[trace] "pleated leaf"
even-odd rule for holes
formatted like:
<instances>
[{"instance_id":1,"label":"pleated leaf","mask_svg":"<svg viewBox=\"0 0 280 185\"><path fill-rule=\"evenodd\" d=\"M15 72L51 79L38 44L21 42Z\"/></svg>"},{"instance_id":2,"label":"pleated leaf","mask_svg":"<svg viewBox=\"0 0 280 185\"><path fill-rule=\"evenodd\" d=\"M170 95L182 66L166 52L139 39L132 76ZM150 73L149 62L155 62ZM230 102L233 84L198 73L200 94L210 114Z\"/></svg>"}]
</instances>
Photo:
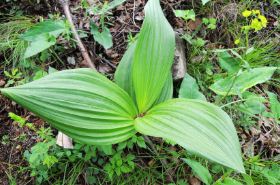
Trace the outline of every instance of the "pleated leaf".
<instances>
[{"instance_id":1,"label":"pleated leaf","mask_svg":"<svg viewBox=\"0 0 280 185\"><path fill-rule=\"evenodd\" d=\"M53 73L43 78L24 85L5 89L0 89L2 93L29 110L33 112L56 128L74 139L83 143L101 145L105 145L117 143L126 140L136 133L133 121L137 113L137 109L129 95L123 90L105 77L91 69L76 69L74 70L69 70Z\"/></svg>"},{"instance_id":2,"label":"pleated leaf","mask_svg":"<svg viewBox=\"0 0 280 185\"><path fill-rule=\"evenodd\" d=\"M209 103L200 100L180 99L173 99L160 104L149 110L145 116L137 118L135 125L137 131L143 134L168 139L177 143L189 151L236 170L243 173L244 169L241 156L240 146L235 128L231 120L227 114L219 108Z\"/></svg>"},{"instance_id":3,"label":"pleated leaf","mask_svg":"<svg viewBox=\"0 0 280 185\"><path fill-rule=\"evenodd\" d=\"M158 98L153 106L170 99L173 97L173 80L171 72L170 72L165 83L160 95L159 98Z\"/></svg>"},{"instance_id":4,"label":"pleated leaf","mask_svg":"<svg viewBox=\"0 0 280 185\"><path fill-rule=\"evenodd\" d=\"M134 91L132 83L132 72L131 74L132 69L132 65L133 57L136 45L136 42L133 42L128 48L121 60L116 70L114 77L114 81L132 97L134 97Z\"/></svg>"},{"instance_id":5,"label":"pleated leaf","mask_svg":"<svg viewBox=\"0 0 280 185\"><path fill-rule=\"evenodd\" d=\"M115 73L115 77L114 81L132 97L136 104L135 97L135 92L133 87L132 78L132 66L134 53L136 45L136 42L131 44L125 53L117 68ZM159 97L155 103L156 104L160 103L172 98L173 94L173 81L171 72L170 72L162 90L159 96Z\"/></svg>"},{"instance_id":6,"label":"pleated leaf","mask_svg":"<svg viewBox=\"0 0 280 185\"><path fill-rule=\"evenodd\" d=\"M173 30L168 22L165 17L160 6L159 0L149 0L145 8L145 17L143 25L138 38L136 47L133 59L132 74L133 88L134 86L136 100L139 111L142 113L148 110L155 102L159 97L170 72L173 61L175 45L175 35Z\"/></svg>"}]
</instances>

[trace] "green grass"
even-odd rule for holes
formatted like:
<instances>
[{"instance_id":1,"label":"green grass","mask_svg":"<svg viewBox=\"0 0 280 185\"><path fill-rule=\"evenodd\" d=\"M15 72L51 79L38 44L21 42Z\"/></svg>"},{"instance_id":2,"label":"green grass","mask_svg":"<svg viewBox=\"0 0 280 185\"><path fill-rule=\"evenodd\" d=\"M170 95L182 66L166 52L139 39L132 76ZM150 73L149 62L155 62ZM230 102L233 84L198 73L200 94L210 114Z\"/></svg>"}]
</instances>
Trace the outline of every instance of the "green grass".
<instances>
[{"instance_id":1,"label":"green grass","mask_svg":"<svg viewBox=\"0 0 280 185\"><path fill-rule=\"evenodd\" d=\"M3 56L5 60L4 61L4 65L11 65L14 67L18 65L23 59L23 55L25 51L26 47L26 45L25 41L21 40L20 37L21 33L25 32L28 29L33 25L32 20L31 18L22 16L18 17L17 16L15 17L9 17L2 20L4 23L0 24L0 52Z\"/></svg>"}]
</instances>

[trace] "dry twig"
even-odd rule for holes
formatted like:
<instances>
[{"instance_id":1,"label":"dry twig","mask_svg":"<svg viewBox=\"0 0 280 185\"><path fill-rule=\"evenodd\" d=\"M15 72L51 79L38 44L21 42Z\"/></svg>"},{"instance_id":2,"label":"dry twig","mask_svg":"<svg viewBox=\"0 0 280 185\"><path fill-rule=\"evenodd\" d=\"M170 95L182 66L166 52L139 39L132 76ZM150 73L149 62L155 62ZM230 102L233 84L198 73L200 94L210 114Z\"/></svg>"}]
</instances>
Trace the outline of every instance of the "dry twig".
<instances>
[{"instance_id":1,"label":"dry twig","mask_svg":"<svg viewBox=\"0 0 280 185\"><path fill-rule=\"evenodd\" d=\"M63 8L64 12L65 15L70 25L73 35L76 40L78 46L82 54L82 55L88 66L89 67L96 70L96 68L89 55L87 50L83 44L79 36L72 19L72 16L70 11L69 4L68 0L60 0L60 3Z\"/></svg>"}]
</instances>

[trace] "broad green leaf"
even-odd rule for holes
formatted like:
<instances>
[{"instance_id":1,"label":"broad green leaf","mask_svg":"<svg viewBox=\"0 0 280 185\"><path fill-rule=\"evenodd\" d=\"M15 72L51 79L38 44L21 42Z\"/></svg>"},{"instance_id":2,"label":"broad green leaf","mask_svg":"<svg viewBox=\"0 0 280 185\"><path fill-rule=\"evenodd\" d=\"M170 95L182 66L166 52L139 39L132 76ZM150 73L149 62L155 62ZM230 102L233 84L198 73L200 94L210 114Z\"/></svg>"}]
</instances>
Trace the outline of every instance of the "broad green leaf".
<instances>
[{"instance_id":1,"label":"broad green leaf","mask_svg":"<svg viewBox=\"0 0 280 185\"><path fill-rule=\"evenodd\" d=\"M175 44L175 36L174 32L172 28L166 19L164 15L160 6L159 0L150 0L145 7L145 17L143 25L138 38L134 55L133 59L132 70L132 76L133 86L135 90L135 95L138 108L141 113L147 111L155 102L159 97L170 72L173 61L174 56Z\"/></svg>"},{"instance_id":2,"label":"broad green leaf","mask_svg":"<svg viewBox=\"0 0 280 185\"><path fill-rule=\"evenodd\" d=\"M67 30L64 22L62 21L57 21L49 20L37 24L24 33L21 37L24 40L28 41L28 46L25 51L24 56L25 59L35 55L56 44L56 39L59 35Z\"/></svg>"},{"instance_id":3,"label":"broad green leaf","mask_svg":"<svg viewBox=\"0 0 280 185\"><path fill-rule=\"evenodd\" d=\"M116 70L115 74L114 79L117 85L126 91L131 97L135 98L133 86L132 81L132 72L131 74L132 69L132 65L133 57L136 45L136 41L129 46L129 47L122 58Z\"/></svg>"},{"instance_id":4,"label":"broad green leaf","mask_svg":"<svg viewBox=\"0 0 280 185\"><path fill-rule=\"evenodd\" d=\"M74 70L67 70L53 73L40 79L27 84L11 88L1 89L2 93L29 110L33 112L56 128L74 139L83 143L90 144L105 145L117 143L126 140L136 133L133 123L134 118L137 114L137 110L133 102L127 93L109 80L94 70L88 69L76 69Z\"/></svg>"},{"instance_id":5,"label":"broad green leaf","mask_svg":"<svg viewBox=\"0 0 280 185\"><path fill-rule=\"evenodd\" d=\"M173 97L173 80L171 72L170 72L162 90L159 98L158 98L153 106L160 103L170 99Z\"/></svg>"},{"instance_id":6,"label":"broad green leaf","mask_svg":"<svg viewBox=\"0 0 280 185\"><path fill-rule=\"evenodd\" d=\"M112 47L113 45L112 36L110 32L109 28L105 27L103 28L102 32L100 32L98 27L93 23L95 22L91 22L90 27L91 25L91 33L92 33L95 40L106 49L108 49Z\"/></svg>"},{"instance_id":7,"label":"broad green leaf","mask_svg":"<svg viewBox=\"0 0 280 185\"><path fill-rule=\"evenodd\" d=\"M241 95L244 97L242 98L247 100L246 101L238 106L238 109L244 113L248 114L249 115L261 114L262 113L266 110L266 106L263 104L265 100L263 97L250 92L245 92Z\"/></svg>"},{"instance_id":8,"label":"broad green leaf","mask_svg":"<svg viewBox=\"0 0 280 185\"><path fill-rule=\"evenodd\" d=\"M151 136L160 137L174 141L189 151L236 170L240 172L245 173L241 156L240 146L235 128L229 116L222 110L218 107L209 103L199 100L177 99L172 99L158 105L149 110L143 117L136 118L135 123L135 127L138 132Z\"/></svg>"},{"instance_id":9,"label":"broad green leaf","mask_svg":"<svg viewBox=\"0 0 280 185\"><path fill-rule=\"evenodd\" d=\"M181 85L179 92L179 98L194 99L199 99L205 101L206 101L206 99L204 95L200 92L199 93L199 88L197 84L195 79L188 74L186 73Z\"/></svg>"},{"instance_id":10,"label":"broad green leaf","mask_svg":"<svg viewBox=\"0 0 280 185\"><path fill-rule=\"evenodd\" d=\"M275 67L262 67L260 68L256 68L244 71L235 75L232 75L223 79L221 79L216 82L212 85L211 84L210 89L214 91L217 94L225 96L226 95L237 95L242 93L248 89L258 84L263 83L269 80L277 68Z\"/></svg>"},{"instance_id":11,"label":"broad green leaf","mask_svg":"<svg viewBox=\"0 0 280 185\"><path fill-rule=\"evenodd\" d=\"M25 32L21 37L23 40L30 41L37 41L45 38L47 34L48 35L52 35L56 37L60 35L62 33L66 31L66 26L64 22L60 20L56 21L57 20L46 20L48 21L41 22L37 24Z\"/></svg>"},{"instance_id":12,"label":"broad green leaf","mask_svg":"<svg viewBox=\"0 0 280 185\"><path fill-rule=\"evenodd\" d=\"M179 18L183 18L185 21L190 20L196 21L195 20L195 15L196 17L194 10L192 9L190 10L174 10L175 16Z\"/></svg>"},{"instance_id":13,"label":"broad green leaf","mask_svg":"<svg viewBox=\"0 0 280 185\"><path fill-rule=\"evenodd\" d=\"M211 175L208 169L202 165L198 162L190 159L184 159L186 158L182 159L185 162L192 168L192 170L197 177L204 183L207 185L210 185L211 184L213 180Z\"/></svg>"},{"instance_id":14,"label":"broad green leaf","mask_svg":"<svg viewBox=\"0 0 280 185\"><path fill-rule=\"evenodd\" d=\"M232 56L227 52L229 51L222 51L224 52L219 52L218 55L218 60L220 65L222 69L226 70L229 74L235 73L239 71L241 67L241 63L240 60Z\"/></svg>"},{"instance_id":15,"label":"broad green leaf","mask_svg":"<svg viewBox=\"0 0 280 185\"><path fill-rule=\"evenodd\" d=\"M30 42L24 54L24 59L28 58L37 54L43 51L56 44L56 41L54 40L49 40L48 36L45 36L45 38L42 37L41 36L39 40L34 41Z\"/></svg>"},{"instance_id":16,"label":"broad green leaf","mask_svg":"<svg viewBox=\"0 0 280 185\"><path fill-rule=\"evenodd\" d=\"M129 47L127 51L125 53L122 59L119 64L115 73L115 82L122 88L135 100L135 95L132 82L132 72L131 74L132 69L133 55L135 50L136 44L137 43L132 43ZM173 94L173 81L171 71L167 79L160 95L160 96L155 103L156 104L160 103L172 98Z\"/></svg>"}]
</instances>

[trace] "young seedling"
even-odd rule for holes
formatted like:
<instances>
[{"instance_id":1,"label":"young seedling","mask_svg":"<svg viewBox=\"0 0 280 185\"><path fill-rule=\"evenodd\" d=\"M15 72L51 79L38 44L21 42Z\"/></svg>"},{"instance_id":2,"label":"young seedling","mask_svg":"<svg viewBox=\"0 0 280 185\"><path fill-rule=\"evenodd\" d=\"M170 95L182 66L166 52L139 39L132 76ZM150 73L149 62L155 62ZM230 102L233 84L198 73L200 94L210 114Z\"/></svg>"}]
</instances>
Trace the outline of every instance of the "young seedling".
<instances>
[{"instance_id":1,"label":"young seedling","mask_svg":"<svg viewBox=\"0 0 280 185\"><path fill-rule=\"evenodd\" d=\"M27 84L11 88L0 89L1 93L33 112L59 130L68 135L76 141L83 143L97 145L108 145L122 142L132 137L138 132L147 135L165 138L178 144L192 152L240 172L244 173L239 141L233 124L228 115L218 107L205 101L180 98L171 100L173 90L172 86L171 67L173 62L175 45L175 33L164 16L158 0L149 0L145 8L145 19L137 41L129 47L117 70L115 78L116 84L92 69L79 69L69 70L53 73L45 77Z\"/></svg>"}]
</instances>

